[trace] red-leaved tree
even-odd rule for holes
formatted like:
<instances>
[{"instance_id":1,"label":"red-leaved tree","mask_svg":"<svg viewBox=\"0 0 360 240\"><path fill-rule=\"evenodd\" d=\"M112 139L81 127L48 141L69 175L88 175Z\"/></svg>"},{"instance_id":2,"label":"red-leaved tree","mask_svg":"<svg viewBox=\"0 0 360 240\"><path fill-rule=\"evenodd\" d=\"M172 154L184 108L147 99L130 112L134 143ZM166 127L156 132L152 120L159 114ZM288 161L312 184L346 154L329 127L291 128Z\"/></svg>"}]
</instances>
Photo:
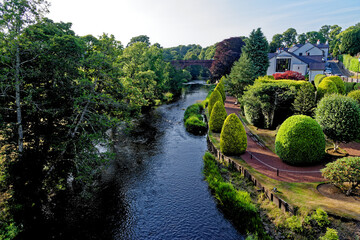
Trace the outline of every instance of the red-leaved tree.
<instances>
[{"instance_id":1,"label":"red-leaved tree","mask_svg":"<svg viewBox=\"0 0 360 240\"><path fill-rule=\"evenodd\" d=\"M300 80L305 80L305 78L301 73L294 71L287 71L283 73L277 73L273 74L275 80L282 79Z\"/></svg>"}]
</instances>

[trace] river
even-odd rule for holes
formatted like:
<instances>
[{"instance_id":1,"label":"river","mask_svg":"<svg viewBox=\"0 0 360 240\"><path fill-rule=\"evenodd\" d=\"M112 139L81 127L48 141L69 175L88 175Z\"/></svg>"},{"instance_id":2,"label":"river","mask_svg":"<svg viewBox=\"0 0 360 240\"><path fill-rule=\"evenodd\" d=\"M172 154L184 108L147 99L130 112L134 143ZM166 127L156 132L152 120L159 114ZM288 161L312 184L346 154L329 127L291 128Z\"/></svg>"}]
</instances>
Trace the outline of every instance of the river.
<instances>
[{"instance_id":1,"label":"river","mask_svg":"<svg viewBox=\"0 0 360 240\"><path fill-rule=\"evenodd\" d=\"M112 162L102 176L102 188L97 197L92 200L97 203L97 207L85 212L73 210L73 215L77 218L63 236L69 236L74 239L196 239L244 239L219 210L202 173L203 165L202 157L207 149L206 136L195 136L186 132L183 123L183 116L185 108L199 100L205 100L208 90L203 81L195 81L185 87L181 98L176 102L158 107L142 117L134 131L120 135L115 146L117 157L116 161Z\"/></svg>"}]
</instances>

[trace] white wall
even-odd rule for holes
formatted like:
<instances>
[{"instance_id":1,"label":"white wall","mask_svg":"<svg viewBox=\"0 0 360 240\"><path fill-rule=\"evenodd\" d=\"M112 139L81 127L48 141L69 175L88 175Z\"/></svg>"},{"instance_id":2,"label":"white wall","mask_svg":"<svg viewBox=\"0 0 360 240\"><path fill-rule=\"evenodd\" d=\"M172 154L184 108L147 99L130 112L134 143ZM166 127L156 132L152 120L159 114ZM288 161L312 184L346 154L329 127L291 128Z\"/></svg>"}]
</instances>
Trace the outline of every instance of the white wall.
<instances>
[{"instance_id":1,"label":"white wall","mask_svg":"<svg viewBox=\"0 0 360 240\"><path fill-rule=\"evenodd\" d=\"M315 76L318 74L324 74L324 71L322 70L310 70L309 73L309 81L312 81L310 82L314 81Z\"/></svg>"}]
</instances>

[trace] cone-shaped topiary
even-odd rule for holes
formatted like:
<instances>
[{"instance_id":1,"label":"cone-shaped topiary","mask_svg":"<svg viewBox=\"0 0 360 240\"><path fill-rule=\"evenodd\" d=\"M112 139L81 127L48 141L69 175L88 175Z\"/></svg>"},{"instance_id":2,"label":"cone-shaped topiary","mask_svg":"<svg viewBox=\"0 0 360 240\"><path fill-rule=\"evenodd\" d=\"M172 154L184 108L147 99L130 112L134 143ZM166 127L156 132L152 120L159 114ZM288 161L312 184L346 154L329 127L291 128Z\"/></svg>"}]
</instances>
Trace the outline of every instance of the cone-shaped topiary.
<instances>
[{"instance_id":1,"label":"cone-shaped topiary","mask_svg":"<svg viewBox=\"0 0 360 240\"><path fill-rule=\"evenodd\" d=\"M317 91L317 99L321 99L323 97L327 94L338 93L338 90L335 83L333 81L325 79L324 78L318 86Z\"/></svg>"},{"instance_id":2,"label":"cone-shaped topiary","mask_svg":"<svg viewBox=\"0 0 360 240\"><path fill-rule=\"evenodd\" d=\"M317 163L321 161L325 153L325 137L323 132L319 124L315 120L308 116L302 115L294 115L285 120L280 127L276 136L275 143L275 151L278 156L285 162L292 165L305 165Z\"/></svg>"},{"instance_id":3,"label":"cone-shaped topiary","mask_svg":"<svg viewBox=\"0 0 360 240\"><path fill-rule=\"evenodd\" d=\"M215 88L215 90L218 90L222 97L223 101L224 103L226 99L225 93L224 86L220 81Z\"/></svg>"},{"instance_id":4,"label":"cone-shaped topiary","mask_svg":"<svg viewBox=\"0 0 360 240\"><path fill-rule=\"evenodd\" d=\"M239 155L245 152L245 151L247 147L247 136L244 127L239 119L234 112L226 118L221 131L220 138L220 149L223 154L230 155Z\"/></svg>"},{"instance_id":5,"label":"cone-shaped topiary","mask_svg":"<svg viewBox=\"0 0 360 240\"><path fill-rule=\"evenodd\" d=\"M339 94L345 94L345 85L342 79L338 76L328 76L330 77L325 77L322 81L326 80L330 80L335 83L336 86Z\"/></svg>"},{"instance_id":6,"label":"cone-shaped topiary","mask_svg":"<svg viewBox=\"0 0 360 240\"><path fill-rule=\"evenodd\" d=\"M357 101L358 104L360 104L360 90L354 90L350 92L349 92L347 96Z\"/></svg>"},{"instance_id":7,"label":"cone-shaped topiary","mask_svg":"<svg viewBox=\"0 0 360 240\"><path fill-rule=\"evenodd\" d=\"M223 103L222 97L219 91L218 90L214 90L212 94L211 94L209 99L208 108L209 116L211 116L212 109L217 101L221 101Z\"/></svg>"},{"instance_id":8,"label":"cone-shaped topiary","mask_svg":"<svg viewBox=\"0 0 360 240\"><path fill-rule=\"evenodd\" d=\"M224 122L227 116L227 113L225 109L224 105L221 101L217 101L219 102L216 102L212 110L212 111L209 122L209 127L211 131L218 133L220 133Z\"/></svg>"},{"instance_id":9,"label":"cone-shaped topiary","mask_svg":"<svg viewBox=\"0 0 360 240\"><path fill-rule=\"evenodd\" d=\"M321 82L326 76L323 74L317 74L314 79L314 82L316 89L318 86Z\"/></svg>"}]
</instances>

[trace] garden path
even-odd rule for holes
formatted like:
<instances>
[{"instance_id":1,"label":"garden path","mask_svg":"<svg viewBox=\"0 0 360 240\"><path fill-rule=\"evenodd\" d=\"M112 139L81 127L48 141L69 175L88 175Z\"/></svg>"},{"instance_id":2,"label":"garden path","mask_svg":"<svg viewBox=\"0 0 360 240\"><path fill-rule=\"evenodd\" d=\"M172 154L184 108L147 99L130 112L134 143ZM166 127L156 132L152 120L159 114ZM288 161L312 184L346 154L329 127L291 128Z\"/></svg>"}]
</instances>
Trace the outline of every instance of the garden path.
<instances>
[{"instance_id":1,"label":"garden path","mask_svg":"<svg viewBox=\"0 0 360 240\"><path fill-rule=\"evenodd\" d=\"M290 182L319 182L324 181L319 170L325 167L322 164L314 166L306 167L298 167L289 165L283 162L277 155L267 148L256 142L256 138L252 137L249 129L246 128L248 144L247 151L240 157L259 172L273 179L281 181ZM238 115L240 110L239 105L235 105L236 98L227 96L225 103L225 107L228 114L234 113Z\"/></svg>"}]
</instances>

